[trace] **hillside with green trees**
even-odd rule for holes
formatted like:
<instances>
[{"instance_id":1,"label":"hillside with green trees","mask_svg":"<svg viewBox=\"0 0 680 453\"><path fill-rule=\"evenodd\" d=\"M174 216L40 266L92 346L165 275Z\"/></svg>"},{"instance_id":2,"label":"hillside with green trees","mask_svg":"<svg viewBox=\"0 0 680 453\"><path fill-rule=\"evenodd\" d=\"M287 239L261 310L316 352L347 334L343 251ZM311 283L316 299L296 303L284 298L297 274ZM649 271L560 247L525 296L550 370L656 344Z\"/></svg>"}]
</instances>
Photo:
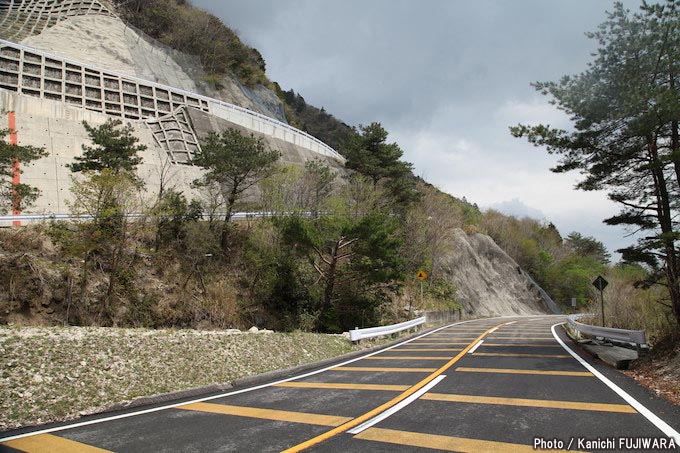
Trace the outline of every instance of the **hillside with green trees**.
<instances>
[{"instance_id":1,"label":"hillside with green trees","mask_svg":"<svg viewBox=\"0 0 680 453\"><path fill-rule=\"evenodd\" d=\"M638 244L624 251L625 263L612 264L603 243L576 232L558 232L554 225L527 218L520 219L491 210L482 213L477 206L447 194L412 175L412 165L402 160L403 151L379 122L351 128L323 110L308 105L299 93L284 91L266 78L263 57L213 16L181 0L118 1L125 19L166 45L199 57L206 73L218 77L233 74L246 85L263 84L275 90L285 104L288 120L330 144L347 157L348 175L340 176L317 160L299 167L279 164L277 150L268 149L259 139L229 129L206 138L195 162L206 171L193 185L203 196L193 200L167 186L152 194L135 174L140 146L131 129L114 120L98 127L83 124L94 144L71 167L74 179L72 211L93 219L72 224L58 222L22 229L0 231L0 280L9 290L0 294L0 322L29 322L55 324L214 328L264 326L280 330L341 331L351 327L399 321L409 316L408 301L417 301L415 309L457 309L456 289L442 269L451 250L453 231L488 234L567 311L574 297L579 311L597 310L597 293L591 282L600 274L608 278L616 302L607 306L609 322L616 327L646 328L653 343L677 330L677 275L678 124L673 113L678 100L673 97L677 60L667 43L679 12L648 7L640 17L630 17L618 9L594 37L602 44L594 64L587 73L555 83L536 84L540 91L550 95L577 120L574 131L561 131L542 126L517 126L512 132L563 156L557 171L580 169L587 173L582 189L606 188L625 210L609 223L631 224L648 233ZM4 145L3 187L11 187L11 155L41 156L42 150ZM231 214L235 211L270 211L272 217L235 222ZM414 275L417 268L427 271L423 302L414 297L420 287ZM2 204L10 209L17 202L15 192L4 190ZM639 64L631 64L639 46L651 46ZM36 193L34 188L22 187L24 204ZM622 90L630 81L646 88L632 92ZM611 93L609 98L587 96L595 92ZM657 80L657 84L640 85L640 80ZM243 195L255 187L255 199ZM127 213L144 213L132 221ZM657 34L661 23L668 34Z\"/></svg>"},{"instance_id":2,"label":"hillside with green trees","mask_svg":"<svg viewBox=\"0 0 680 453\"><path fill-rule=\"evenodd\" d=\"M608 17L590 37L598 42L599 47L587 71L573 76L565 76L557 82L541 82L533 84L537 91L550 97L553 104L568 114L573 123L571 130L556 129L547 125L521 125L511 128L512 134L561 157L553 172L579 171L586 177L576 186L582 190L606 190L609 198L620 205L620 213L604 221L611 225L624 225L639 233L637 242L621 250L625 262L640 266L638 285L647 288L664 288L664 300L659 300L677 333L680 322L680 225L678 221L680 192L680 125L678 89L680 64L677 42L680 38L680 4L669 1L656 4L642 4L638 13L632 13L617 2Z\"/></svg>"}]
</instances>

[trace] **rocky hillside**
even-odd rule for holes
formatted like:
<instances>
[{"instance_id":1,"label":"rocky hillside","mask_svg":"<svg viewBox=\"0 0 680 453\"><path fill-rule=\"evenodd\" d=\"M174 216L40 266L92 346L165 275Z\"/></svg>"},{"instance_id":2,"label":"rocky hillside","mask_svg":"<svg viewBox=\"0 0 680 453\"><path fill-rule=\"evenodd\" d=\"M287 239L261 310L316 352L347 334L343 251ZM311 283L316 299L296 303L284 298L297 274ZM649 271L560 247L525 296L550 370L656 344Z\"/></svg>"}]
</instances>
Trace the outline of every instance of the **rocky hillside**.
<instances>
[{"instance_id":1,"label":"rocky hillside","mask_svg":"<svg viewBox=\"0 0 680 453\"><path fill-rule=\"evenodd\" d=\"M481 234L467 234L458 228L454 234L450 246L453 251L446 259L442 266L445 272L458 288L457 295L458 300L469 317L478 317L508 315L524 315L545 313L547 308L540 296L515 261L510 258L489 236Z\"/></svg>"},{"instance_id":2,"label":"rocky hillside","mask_svg":"<svg viewBox=\"0 0 680 453\"><path fill-rule=\"evenodd\" d=\"M249 224L245 230L234 234L232 256L224 256L222 262L204 258L215 254L208 246L213 229L192 224L174 238L169 250L151 250L152 227L145 228L127 244L130 269L123 275L116 275L121 287L117 307L106 306L106 325L221 327L244 324L282 311L269 296L276 293L281 272L299 273L297 266L310 265L302 258L285 255L286 248L280 246L282 237L265 228L259 232ZM98 14L68 17L36 34L23 38L24 44L121 73L130 74L191 92L204 93L284 121L286 109L275 92L267 87L268 81L255 74L242 80L235 74L224 75L225 68L210 65L201 55L192 57L162 45L158 40L132 28L115 15ZM7 231L0 243L0 267L4 291L0 292L0 322L100 324L102 292L108 278L105 264L89 270L83 268L76 232L62 225L20 233ZM459 229L442 248L451 251L441 267L457 288L456 299L463 305L465 317L543 313L547 311L538 295L532 292L528 281L515 264L487 235L468 235ZM208 126L222 128L228 126L198 111L191 119L199 133ZM78 152L87 137L73 143L73 137L79 124L67 111L69 152ZM309 119L314 116L300 95L290 92L285 98ZM301 164L318 156L291 150L290 162ZM33 112L17 112L21 127L33 120ZM18 134L23 145L35 137L28 127ZM47 150L52 154L64 153L64 147L49 136L53 149ZM323 111L326 133L333 134L332 117ZM314 312L303 307L296 314L301 323ZM161 8L170 3L178 7L185 2L159 1L149 2ZM300 299L305 300L308 282L299 281ZM49 129L51 135L66 129L64 123ZM375 191L376 197L385 196L375 184L364 189ZM336 139L339 144L349 132L347 125ZM261 305L253 309L252 297L262 297ZM267 284L272 293L263 294L260 286ZM441 218L453 217L456 212L441 212ZM135 133L149 135L148 130L141 126ZM275 252L291 262L282 265ZM128 6L144 6L139 2L127 2ZM312 284L316 278L312 269L309 276ZM345 173L337 162L336 173ZM167 39L160 29L157 38ZM146 136L144 143L153 144L153 140ZM400 317L399 310L395 310L393 318ZM253 72L253 64L244 64ZM256 232L263 237L252 239ZM223 30L211 21L216 30ZM180 8L178 14L187 12Z\"/></svg>"}]
</instances>

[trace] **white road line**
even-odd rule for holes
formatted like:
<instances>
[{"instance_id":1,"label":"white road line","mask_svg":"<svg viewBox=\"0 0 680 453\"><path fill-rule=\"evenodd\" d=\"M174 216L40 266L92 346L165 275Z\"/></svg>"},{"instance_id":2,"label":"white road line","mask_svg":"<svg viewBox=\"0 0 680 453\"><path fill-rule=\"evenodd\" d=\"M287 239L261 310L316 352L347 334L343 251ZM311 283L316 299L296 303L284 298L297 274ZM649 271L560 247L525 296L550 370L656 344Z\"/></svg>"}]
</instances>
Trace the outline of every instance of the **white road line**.
<instances>
[{"instance_id":1,"label":"white road line","mask_svg":"<svg viewBox=\"0 0 680 453\"><path fill-rule=\"evenodd\" d=\"M392 415L407 406L420 397L436 385L447 376L443 375L440 375L422 388L399 403L378 415L359 425L351 430L347 431L350 434L358 434Z\"/></svg>"},{"instance_id":2,"label":"white road line","mask_svg":"<svg viewBox=\"0 0 680 453\"><path fill-rule=\"evenodd\" d=\"M411 339L407 340L386 348L337 364L332 365L325 368L289 378L265 384L203 398L143 410L82 422L30 432L23 434L2 438L0 438L0 443L41 434L45 434L55 432L117 420L161 411L178 407L178 406L208 401L257 390L278 384L304 378L324 372L336 367L343 366L389 350L435 333L441 330L461 324L473 322L478 320L467 320L444 326Z\"/></svg>"},{"instance_id":3,"label":"white road line","mask_svg":"<svg viewBox=\"0 0 680 453\"><path fill-rule=\"evenodd\" d=\"M513 321L506 323L506 325L510 325L515 323L518 321Z\"/></svg>"},{"instance_id":4,"label":"white road line","mask_svg":"<svg viewBox=\"0 0 680 453\"><path fill-rule=\"evenodd\" d=\"M572 350L560 339L555 330L557 326L561 325L561 323L552 326L551 328L553 335L560 345L596 377L620 396L637 411L646 418L659 429L669 438L673 438L676 444L680 444L680 433L674 429L630 395L598 371Z\"/></svg>"},{"instance_id":5,"label":"white road line","mask_svg":"<svg viewBox=\"0 0 680 453\"><path fill-rule=\"evenodd\" d=\"M473 354L476 349L481 346L484 341L485 340L480 340L473 348L468 351L468 354Z\"/></svg>"}]
</instances>

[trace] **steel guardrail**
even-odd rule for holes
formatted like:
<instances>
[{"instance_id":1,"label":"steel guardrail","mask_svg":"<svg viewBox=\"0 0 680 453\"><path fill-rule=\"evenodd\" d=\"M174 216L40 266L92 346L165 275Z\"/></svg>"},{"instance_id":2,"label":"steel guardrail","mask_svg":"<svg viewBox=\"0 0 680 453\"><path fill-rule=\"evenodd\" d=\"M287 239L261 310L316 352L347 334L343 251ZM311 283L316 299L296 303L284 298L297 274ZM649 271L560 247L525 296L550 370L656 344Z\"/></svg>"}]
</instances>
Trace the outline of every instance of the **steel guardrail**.
<instances>
[{"instance_id":1,"label":"steel guardrail","mask_svg":"<svg viewBox=\"0 0 680 453\"><path fill-rule=\"evenodd\" d=\"M30 214L8 215L0 215L0 223L4 222L23 221L29 222L42 221L53 221L57 220L64 221L69 221L90 220L96 217L90 214L62 214L54 213L52 214ZM254 212L236 212L232 213L231 219L238 220L257 218L273 217L277 213L260 211ZM151 217L153 214L135 213L124 214L126 218L136 218ZM211 214L207 212L201 213L201 219L209 219ZM212 213L213 217L217 216L221 219L225 214L222 212ZM312 214L307 212L296 213L296 214L307 217ZM160 217L168 217L172 214L162 215ZM289 214L291 213L284 213L283 215Z\"/></svg>"},{"instance_id":2,"label":"steel guardrail","mask_svg":"<svg viewBox=\"0 0 680 453\"><path fill-rule=\"evenodd\" d=\"M594 326L578 322L576 319L583 315L570 315L568 318L568 322L573 329L584 334L596 337L601 337L606 339L632 343L639 345L643 345L647 344L646 339L646 335L644 330L631 330L612 328Z\"/></svg>"},{"instance_id":3,"label":"steel guardrail","mask_svg":"<svg viewBox=\"0 0 680 453\"><path fill-rule=\"evenodd\" d=\"M371 338L379 336L388 335L423 325L426 321L426 317L421 317L416 319L392 325L359 329L359 327L349 331L350 337L350 341L353 342L359 341L362 339Z\"/></svg>"}]
</instances>

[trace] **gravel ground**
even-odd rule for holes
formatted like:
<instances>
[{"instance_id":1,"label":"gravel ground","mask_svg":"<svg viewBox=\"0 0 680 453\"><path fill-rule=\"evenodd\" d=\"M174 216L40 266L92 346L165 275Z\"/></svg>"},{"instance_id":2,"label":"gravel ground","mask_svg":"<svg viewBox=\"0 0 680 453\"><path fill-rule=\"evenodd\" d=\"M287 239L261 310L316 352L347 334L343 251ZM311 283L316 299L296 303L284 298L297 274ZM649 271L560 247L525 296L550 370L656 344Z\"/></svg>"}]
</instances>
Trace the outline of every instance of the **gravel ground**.
<instances>
[{"instance_id":1,"label":"gravel ground","mask_svg":"<svg viewBox=\"0 0 680 453\"><path fill-rule=\"evenodd\" d=\"M359 346L352 346L344 336L303 333L291 333L173 330L60 327L0 327L0 431L54 421L73 419L83 415L98 412L110 406L137 398L213 384L227 383L241 377L317 361L375 345L365 341Z\"/></svg>"}]
</instances>

